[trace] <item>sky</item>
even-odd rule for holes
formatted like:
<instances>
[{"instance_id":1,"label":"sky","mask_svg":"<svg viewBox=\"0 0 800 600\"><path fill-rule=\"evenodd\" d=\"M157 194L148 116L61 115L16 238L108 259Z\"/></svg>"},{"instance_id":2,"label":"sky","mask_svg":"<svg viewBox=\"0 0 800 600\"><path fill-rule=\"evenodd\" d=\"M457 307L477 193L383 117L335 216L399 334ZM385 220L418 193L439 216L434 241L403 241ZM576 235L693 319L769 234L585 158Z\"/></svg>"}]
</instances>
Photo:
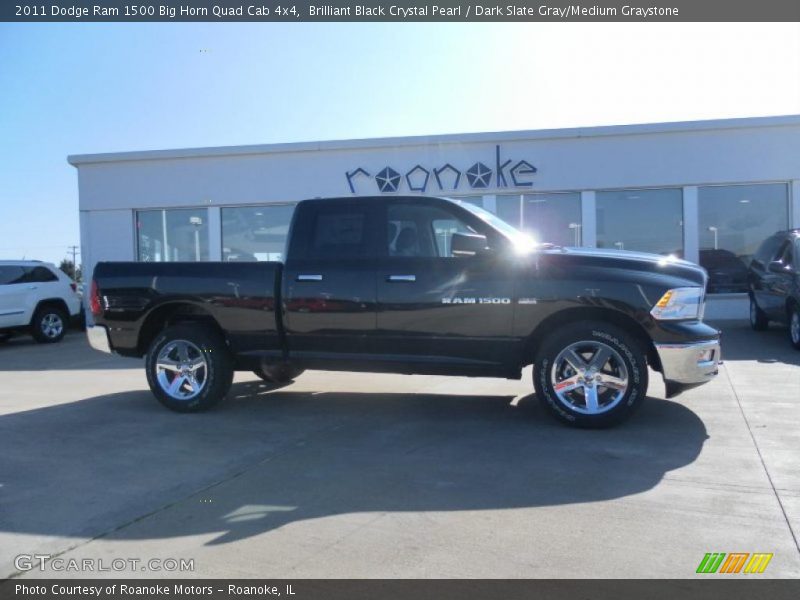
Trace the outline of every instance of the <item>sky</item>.
<instances>
[{"instance_id":1,"label":"sky","mask_svg":"<svg viewBox=\"0 0 800 600\"><path fill-rule=\"evenodd\" d=\"M800 114L800 24L670 24L650 23L410 24L271 24L108 24L0 24L0 259L25 258L59 262L79 239L77 171L66 162L69 154L355 138L551 128L794 114Z\"/></svg>"}]
</instances>

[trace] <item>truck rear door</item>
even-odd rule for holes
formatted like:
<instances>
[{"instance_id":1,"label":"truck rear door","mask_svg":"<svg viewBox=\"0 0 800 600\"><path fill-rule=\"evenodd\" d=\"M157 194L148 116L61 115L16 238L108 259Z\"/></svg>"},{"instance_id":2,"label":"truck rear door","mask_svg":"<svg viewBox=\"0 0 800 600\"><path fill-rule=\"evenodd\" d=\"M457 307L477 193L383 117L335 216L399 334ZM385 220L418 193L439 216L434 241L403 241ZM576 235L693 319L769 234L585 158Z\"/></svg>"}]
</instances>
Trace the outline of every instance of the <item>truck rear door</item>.
<instances>
[{"instance_id":1,"label":"truck rear door","mask_svg":"<svg viewBox=\"0 0 800 600\"><path fill-rule=\"evenodd\" d=\"M336 200L306 201L298 205L291 232L283 279L284 324L290 354L299 359L340 359L372 352L372 344L376 323L376 254L378 205L369 198Z\"/></svg>"}]
</instances>

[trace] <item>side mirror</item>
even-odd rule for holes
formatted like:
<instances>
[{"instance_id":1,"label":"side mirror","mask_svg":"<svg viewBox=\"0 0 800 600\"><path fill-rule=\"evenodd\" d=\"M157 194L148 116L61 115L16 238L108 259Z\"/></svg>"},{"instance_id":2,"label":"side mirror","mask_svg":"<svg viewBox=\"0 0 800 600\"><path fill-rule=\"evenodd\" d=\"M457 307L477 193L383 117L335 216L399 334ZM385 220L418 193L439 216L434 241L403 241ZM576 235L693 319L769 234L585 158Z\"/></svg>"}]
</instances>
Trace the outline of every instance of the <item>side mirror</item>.
<instances>
[{"instance_id":1,"label":"side mirror","mask_svg":"<svg viewBox=\"0 0 800 600\"><path fill-rule=\"evenodd\" d=\"M459 233L457 232L452 234L451 241L451 253L453 257L472 256L488 251L487 239L484 235L469 233Z\"/></svg>"},{"instance_id":2,"label":"side mirror","mask_svg":"<svg viewBox=\"0 0 800 600\"><path fill-rule=\"evenodd\" d=\"M789 266L785 265L782 261L774 260L776 261L771 261L768 265L768 270L773 273L780 274L785 274L793 272L793 269Z\"/></svg>"}]
</instances>

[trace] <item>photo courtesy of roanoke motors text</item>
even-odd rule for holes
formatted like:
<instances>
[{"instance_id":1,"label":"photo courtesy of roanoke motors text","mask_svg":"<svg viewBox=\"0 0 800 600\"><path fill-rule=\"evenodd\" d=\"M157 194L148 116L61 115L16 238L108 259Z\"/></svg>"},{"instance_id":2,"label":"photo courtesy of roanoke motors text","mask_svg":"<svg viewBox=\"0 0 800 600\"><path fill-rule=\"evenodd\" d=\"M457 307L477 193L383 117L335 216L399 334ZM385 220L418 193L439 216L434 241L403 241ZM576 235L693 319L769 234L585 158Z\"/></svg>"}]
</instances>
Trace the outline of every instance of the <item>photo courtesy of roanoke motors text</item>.
<instances>
[{"instance_id":1,"label":"photo courtesy of roanoke motors text","mask_svg":"<svg viewBox=\"0 0 800 600\"><path fill-rule=\"evenodd\" d=\"M780 0L713 0L542 2L231 0L51 0L0 4L0 488L0 598L383 600L450 598L461 600L797 599L800 587L800 6Z\"/></svg>"}]
</instances>

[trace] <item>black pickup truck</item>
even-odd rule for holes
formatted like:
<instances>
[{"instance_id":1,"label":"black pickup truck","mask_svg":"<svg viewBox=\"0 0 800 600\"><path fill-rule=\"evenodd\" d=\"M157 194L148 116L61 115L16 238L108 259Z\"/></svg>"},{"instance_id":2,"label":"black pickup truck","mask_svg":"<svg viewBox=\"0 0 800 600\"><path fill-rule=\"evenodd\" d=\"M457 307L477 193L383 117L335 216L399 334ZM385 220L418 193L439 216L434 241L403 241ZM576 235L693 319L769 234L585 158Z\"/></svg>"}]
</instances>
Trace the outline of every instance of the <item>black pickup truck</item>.
<instances>
[{"instance_id":1,"label":"black pickup truck","mask_svg":"<svg viewBox=\"0 0 800 600\"><path fill-rule=\"evenodd\" d=\"M524 366L532 364L536 395L557 418L577 426L606 426L622 421L644 400L648 386L648 365L663 374L668 397L715 377L720 359L719 332L702 322L707 274L698 266L674 258L621 251L589 250L540 245L485 210L457 200L421 197L366 197L309 200L298 203L289 232L285 262L215 263L97 263L89 300L95 323L87 332L93 348L144 359L148 382L157 399L170 409L187 413L207 409L226 396L235 370L250 370L273 383L289 381L308 369L493 377L519 379Z\"/></svg>"}]
</instances>

